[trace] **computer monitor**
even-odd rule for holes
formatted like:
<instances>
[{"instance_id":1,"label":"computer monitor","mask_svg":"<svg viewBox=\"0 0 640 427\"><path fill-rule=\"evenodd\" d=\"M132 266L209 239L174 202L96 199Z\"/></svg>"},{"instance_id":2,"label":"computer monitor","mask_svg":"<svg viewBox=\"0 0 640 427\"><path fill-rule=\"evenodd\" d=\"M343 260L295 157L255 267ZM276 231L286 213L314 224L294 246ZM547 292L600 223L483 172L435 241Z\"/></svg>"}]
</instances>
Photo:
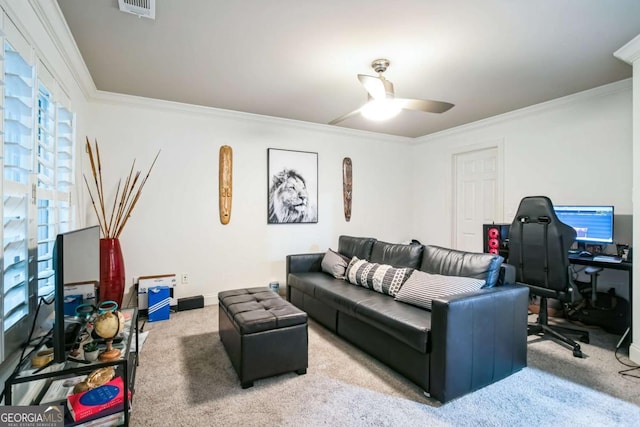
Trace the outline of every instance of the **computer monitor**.
<instances>
[{"instance_id":1,"label":"computer monitor","mask_svg":"<svg viewBox=\"0 0 640 427\"><path fill-rule=\"evenodd\" d=\"M53 261L55 273L55 312L53 342L55 363L61 363L65 361L67 348L73 344L76 338L74 334L68 335L66 330L69 323L65 321L64 308L64 289L65 285L77 283L98 283L100 278L100 254L99 250L100 240L100 226L92 226L57 235L54 247Z\"/></svg>"},{"instance_id":2,"label":"computer monitor","mask_svg":"<svg viewBox=\"0 0 640 427\"><path fill-rule=\"evenodd\" d=\"M556 205L554 210L559 220L575 229L577 234L576 240L578 243L599 245L612 244L614 241L613 235L614 225L614 207L610 205Z\"/></svg>"}]
</instances>

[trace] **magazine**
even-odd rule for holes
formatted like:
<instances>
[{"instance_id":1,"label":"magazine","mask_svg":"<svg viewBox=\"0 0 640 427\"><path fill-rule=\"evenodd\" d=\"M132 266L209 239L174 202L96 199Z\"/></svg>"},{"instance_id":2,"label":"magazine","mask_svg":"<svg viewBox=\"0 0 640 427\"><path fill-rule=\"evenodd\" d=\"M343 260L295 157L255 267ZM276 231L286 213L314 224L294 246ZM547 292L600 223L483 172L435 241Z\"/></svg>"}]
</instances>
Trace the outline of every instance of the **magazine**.
<instances>
[{"instance_id":1,"label":"magazine","mask_svg":"<svg viewBox=\"0 0 640 427\"><path fill-rule=\"evenodd\" d=\"M86 375L81 375L52 381L49 387L40 402L42 404L66 400L67 397L73 393L73 390L76 384L85 380Z\"/></svg>"}]
</instances>

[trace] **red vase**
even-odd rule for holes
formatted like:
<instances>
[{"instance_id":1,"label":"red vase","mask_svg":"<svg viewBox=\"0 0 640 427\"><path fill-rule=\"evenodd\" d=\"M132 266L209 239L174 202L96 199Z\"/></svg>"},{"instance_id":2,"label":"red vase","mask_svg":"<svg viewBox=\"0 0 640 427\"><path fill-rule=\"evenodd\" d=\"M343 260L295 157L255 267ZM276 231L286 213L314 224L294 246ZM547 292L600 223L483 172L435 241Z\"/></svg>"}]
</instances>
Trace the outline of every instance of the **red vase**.
<instances>
[{"instance_id":1,"label":"red vase","mask_svg":"<svg viewBox=\"0 0 640 427\"><path fill-rule=\"evenodd\" d=\"M100 277L99 302L111 300L116 302L119 308L122 308L122 302L124 294L125 284L125 275L124 262L119 241L117 238L105 238L100 240Z\"/></svg>"}]
</instances>

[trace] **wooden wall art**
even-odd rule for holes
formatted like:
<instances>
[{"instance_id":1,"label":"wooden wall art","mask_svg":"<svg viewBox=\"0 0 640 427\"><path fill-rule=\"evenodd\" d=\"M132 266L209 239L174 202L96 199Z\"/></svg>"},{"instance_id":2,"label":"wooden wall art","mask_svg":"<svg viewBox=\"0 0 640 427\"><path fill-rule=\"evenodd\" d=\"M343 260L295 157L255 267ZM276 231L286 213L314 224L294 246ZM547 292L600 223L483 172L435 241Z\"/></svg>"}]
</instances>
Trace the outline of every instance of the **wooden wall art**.
<instances>
[{"instance_id":1,"label":"wooden wall art","mask_svg":"<svg viewBox=\"0 0 640 427\"><path fill-rule=\"evenodd\" d=\"M232 150L230 146L224 145L220 147L219 156L219 206L220 220L223 225L228 224L230 220L232 204Z\"/></svg>"},{"instance_id":2,"label":"wooden wall art","mask_svg":"<svg viewBox=\"0 0 640 427\"><path fill-rule=\"evenodd\" d=\"M343 182L343 193L344 211L345 219L348 223L351 217L352 203L352 160L348 157L344 157L342 166Z\"/></svg>"}]
</instances>

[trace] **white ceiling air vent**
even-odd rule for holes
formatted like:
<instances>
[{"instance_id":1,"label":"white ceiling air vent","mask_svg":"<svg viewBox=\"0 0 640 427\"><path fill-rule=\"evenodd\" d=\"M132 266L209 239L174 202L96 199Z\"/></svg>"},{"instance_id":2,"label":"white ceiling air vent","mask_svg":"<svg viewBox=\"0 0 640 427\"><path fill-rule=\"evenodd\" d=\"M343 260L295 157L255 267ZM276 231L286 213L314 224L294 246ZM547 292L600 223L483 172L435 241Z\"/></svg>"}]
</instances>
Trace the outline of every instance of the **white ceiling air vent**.
<instances>
[{"instance_id":1,"label":"white ceiling air vent","mask_svg":"<svg viewBox=\"0 0 640 427\"><path fill-rule=\"evenodd\" d=\"M143 17L153 19L155 19L155 0L118 0L120 11L136 15L139 17Z\"/></svg>"}]
</instances>

